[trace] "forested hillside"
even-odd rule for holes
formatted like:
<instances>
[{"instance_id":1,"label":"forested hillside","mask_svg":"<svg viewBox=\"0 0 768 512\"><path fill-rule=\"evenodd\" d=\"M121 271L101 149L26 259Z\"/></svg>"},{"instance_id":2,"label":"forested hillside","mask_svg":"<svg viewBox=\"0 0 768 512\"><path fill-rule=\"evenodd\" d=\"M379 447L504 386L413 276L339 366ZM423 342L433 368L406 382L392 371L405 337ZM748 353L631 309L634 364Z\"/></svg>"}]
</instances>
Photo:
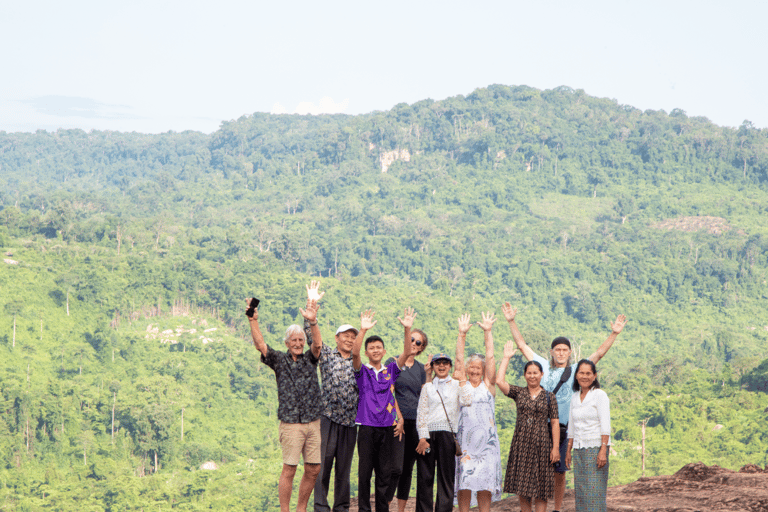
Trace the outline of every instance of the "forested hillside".
<instances>
[{"instance_id":1,"label":"forested hillside","mask_svg":"<svg viewBox=\"0 0 768 512\"><path fill-rule=\"evenodd\" d=\"M4 413L0 422L0 509L6 510L277 509L276 486L280 467L273 373L260 364L247 336L242 300L256 294L269 344L278 349L284 327L299 320L306 281L319 276L326 291L319 318L326 343L339 323L354 323L363 307L377 309L377 329L395 353L401 341L396 315L412 304L434 350L453 350L457 317L466 310L476 317L508 300L519 307L519 323L530 346L542 353L556 334L570 336L585 357L608 335L609 323L620 312L630 323L601 364L601 381L612 399L615 439L612 484L625 483L640 476L640 421L648 422L646 474L664 474L696 460L736 468L747 462L765 465L768 450L766 377L768 336L768 132L745 122L735 130L681 112L642 111L564 87L548 90L496 85L442 101L426 101L360 116L249 115L227 123L210 136L194 132L155 134L68 131L0 134L0 303L0 386ZM515 420L512 404L500 400L497 414L503 443L509 444ZM510 334L502 319L493 329L499 350ZM470 333L470 346L480 349L482 336ZM205 461L216 461L218 471L198 469Z\"/></svg>"}]
</instances>

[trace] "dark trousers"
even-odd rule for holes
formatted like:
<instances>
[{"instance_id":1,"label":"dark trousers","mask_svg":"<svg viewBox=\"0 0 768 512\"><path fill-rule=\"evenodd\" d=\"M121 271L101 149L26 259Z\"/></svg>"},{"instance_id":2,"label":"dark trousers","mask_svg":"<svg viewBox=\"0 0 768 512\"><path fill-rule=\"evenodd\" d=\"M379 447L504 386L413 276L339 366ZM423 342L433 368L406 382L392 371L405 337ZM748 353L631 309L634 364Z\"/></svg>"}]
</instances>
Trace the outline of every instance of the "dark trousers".
<instances>
[{"instance_id":1,"label":"dark trousers","mask_svg":"<svg viewBox=\"0 0 768 512\"><path fill-rule=\"evenodd\" d=\"M435 468L437 475L437 497L434 506L434 512L453 512L455 468L456 463L454 438L451 432L444 431L430 432L430 452L423 455L417 455L417 491L416 512L433 512L433 489L435 478Z\"/></svg>"},{"instance_id":2,"label":"dark trousers","mask_svg":"<svg viewBox=\"0 0 768 512\"><path fill-rule=\"evenodd\" d=\"M358 505L360 512L370 512L370 488L372 475L375 471L375 502L376 512L389 512L388 491L392 481L392 473L394 462L392 451L395 443L394 432L394 426L382 427L376 427L361 425L359 429L358 442Z\"/></svg>"},{"instance_id":3,"label":"dark trousers","mask_svg":"<svg viewBox=\"0 0 768 512\"><path fill-rule=\"evenodd\" d=\"M387 502L391 501L396 494L397 499L402 500L408 500L411 487L413 469L417 455L415 451L419 440L418 433L415 420L404 419L404 433L402 441L396 439L393 448L393 455L394 465L391 484L387 494Z\"/></svg>"},{"instance_id":4,"label":"dark trousers","mask_svg":"<svg viewBox=\"0 0 768 512\"><path fill-rule=\"evenodd\" d=\"M330 508L327 499L329 489L331 473L335 458L334 499L333 512L347 512L350 504L350 473L356 440L357 426L346 427L332 421L325 416L321 416L321 467L320 474L316 481L314 489L314 512L330 512Z\"/></svg>"}]
</instances>

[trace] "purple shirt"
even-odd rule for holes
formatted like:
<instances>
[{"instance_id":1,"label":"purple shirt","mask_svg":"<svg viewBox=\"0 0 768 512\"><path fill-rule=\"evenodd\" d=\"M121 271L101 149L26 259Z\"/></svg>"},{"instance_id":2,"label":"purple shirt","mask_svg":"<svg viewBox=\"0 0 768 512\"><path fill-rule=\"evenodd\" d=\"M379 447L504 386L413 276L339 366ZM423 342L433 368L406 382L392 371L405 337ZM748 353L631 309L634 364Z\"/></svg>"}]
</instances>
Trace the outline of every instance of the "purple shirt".
<instances>
[{"instance_id":1,"label":"purple shirt","mask_svg":"<svg viewBox=\"0 0 768 512\"><path fill-rule=\"evenodd\" d=\"M396 380L401 371L396 361L392 361L377 373L374 369L367 365L363 365L360 370L355 372L356 379L359 391L359 399L356 420L357 424L376 427L385 427L396 425L397 421L394 392Z\"/></svg>"}]
</instances>

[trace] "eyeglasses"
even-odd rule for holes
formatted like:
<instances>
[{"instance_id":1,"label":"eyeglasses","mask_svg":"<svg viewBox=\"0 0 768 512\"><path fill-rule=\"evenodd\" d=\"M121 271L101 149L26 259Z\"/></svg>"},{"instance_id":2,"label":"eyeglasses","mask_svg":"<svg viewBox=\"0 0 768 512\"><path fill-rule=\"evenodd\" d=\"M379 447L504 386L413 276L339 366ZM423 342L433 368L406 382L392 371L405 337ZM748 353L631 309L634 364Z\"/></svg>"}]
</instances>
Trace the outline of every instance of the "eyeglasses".
<instances>
[{"instance_id":1,"label":"eyeglasses","mask_svg":"<svg viewBox=\"0 0 768 512\"><path fill-rule=\"evenodd\" d=\"M422 343L421 340L415 339L417 338L412 337L411 340L411 342L415 343L417 346L421 346Z\"/></svg>"},{"instance_id":2,"label":"eyeglasses","mask_svg":"<svg viewBox=\"0 0 768 512\"><path fill-rule=\"evenodd\" d=\"M435 361L431 364L436 365L449 365L450 367L451 363L449 361L442 359L441 360Z\"/></svg>"}]
</instances>

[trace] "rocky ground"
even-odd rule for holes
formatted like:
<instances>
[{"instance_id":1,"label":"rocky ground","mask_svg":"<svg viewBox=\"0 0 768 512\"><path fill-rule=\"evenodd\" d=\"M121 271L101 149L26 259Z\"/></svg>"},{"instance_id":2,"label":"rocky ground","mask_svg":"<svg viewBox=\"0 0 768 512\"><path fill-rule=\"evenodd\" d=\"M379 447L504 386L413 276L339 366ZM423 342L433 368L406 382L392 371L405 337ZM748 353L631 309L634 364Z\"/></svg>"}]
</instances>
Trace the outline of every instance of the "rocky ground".
<instances>
[{"instance_id":1,"label":"rocky ground","mask_svg":"<svg viewBox=\"0 0 768 512\"><path fill-rule=\"evenodd\" d=\"M610 512L768 512L768 466L764 469L754 465L743 466L738 472L716 466L709 466L699 463L693 463L685 466L672 476L644 477L630 484L608 488L607 504ZM492 512L515 512L519 510L519 503L516 497L510 497L493 504ZM575 510L573 490L567 490L563 510L570 512ZM405 512L415 511L414 501L411 497ZM357 501L353 498L349 512L358 512ZM547 511L553 510L553 502L549 501ZM394 503L391 512L397 511ZM372 502L372 511L376 507Z\"/></svg>"}]
</instances>

